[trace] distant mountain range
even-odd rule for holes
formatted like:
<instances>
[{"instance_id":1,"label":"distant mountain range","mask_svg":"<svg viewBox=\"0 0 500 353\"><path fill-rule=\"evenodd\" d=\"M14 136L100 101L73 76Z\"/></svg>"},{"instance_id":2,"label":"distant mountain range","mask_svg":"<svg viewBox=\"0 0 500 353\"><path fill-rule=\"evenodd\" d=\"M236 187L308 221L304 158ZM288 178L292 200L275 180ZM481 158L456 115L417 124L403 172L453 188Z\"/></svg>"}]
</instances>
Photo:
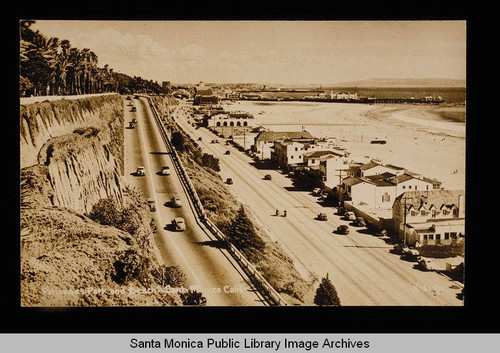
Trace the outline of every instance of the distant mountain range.
<instances>
[{"instance_id":1,"label":"distant mountain range","mask_svg":"<svg viewBox=\"0 0 500 353\"><path fill-rule=\"evenodd\" d=\"M421 79L410 79L376 78L364 80L337 83L333 86L338 87L466 87L466 81L458 79L437 78Z\"/></svg>"}]
</instances>

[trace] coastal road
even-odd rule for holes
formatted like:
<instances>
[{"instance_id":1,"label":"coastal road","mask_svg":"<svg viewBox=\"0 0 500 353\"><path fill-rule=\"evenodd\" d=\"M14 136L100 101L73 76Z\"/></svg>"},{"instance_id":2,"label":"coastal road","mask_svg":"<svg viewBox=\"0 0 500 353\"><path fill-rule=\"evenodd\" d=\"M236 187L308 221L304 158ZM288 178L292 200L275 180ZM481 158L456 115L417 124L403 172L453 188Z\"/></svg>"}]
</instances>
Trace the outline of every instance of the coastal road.
<instances>
[{"instance_id":1,"label":"coastal road","mask_svg":"<svg viewBox=\"0 0 500 353\"><path fill-rule=\"evenodd\" d=\"M393 247L389 243L368 233L365 228L353 227L336 215L334 207L324 207L319 200L306 191L297 190L292 184L291 179L275 170L260 170L251 165L252 159L232 146L225 145L223 140L204 128L196 130L187 122L187 116L182 109L178 109L176 122L196 140L201 137L203 141L197 141L204 151L212 154L220 159L221 170L220 174L223 180L231 176L235 184L228 186L239 199L253 210L254 215L269 234L293 258L297 268L305 277L312 276L319 278L327 274L336 288L343 305L434 306L464 305L456 296L463 286L438 273L421 271L413 267L415 263L406 261L388 251ZM334 230L341 224L349 225L350 235L335 234ZM319 221L315 219L319 212L328 213L328 221ZM287 210L287 217L275 216L275 209ZM265 174L272 174L272 180L264 180ZM222 143L215 144L209 143L216 138ZM225 155L226 150L230 151L230 155Z\"/></svg>"},{"instance_id":2,"label":"coastal road","mask_svg":"<svg viewBox=\"0 0 500 353\"><path fill-rule=\"evenodd\" d=\"M132 100L138 111L132 112L128 101L124 100L125 118L125 180L131 186L139 188L145 197L155 199L156 211L154 216L158 229L154 238L159 254L167 266L178 266L186 274L188 287L199 289L207 299L207 305L216 306L260 306L265 304L260 295L251 284L247 277L226 251L219 248L216 241L194 215L193 207L174 168L170 155L167 151L147 101L143 98ZM186 231L177 232L169 225L174 217L184 217L186 224ZM182 207L174 209L169 202L172 195L180 196ZM147 176L135 176L136 166L145 166ZM163 166L170 166L171 174L167 176L158 174ZM134 129L128 128L128 123L135 117L138 123Z\"/></svg>"}]
</instances>

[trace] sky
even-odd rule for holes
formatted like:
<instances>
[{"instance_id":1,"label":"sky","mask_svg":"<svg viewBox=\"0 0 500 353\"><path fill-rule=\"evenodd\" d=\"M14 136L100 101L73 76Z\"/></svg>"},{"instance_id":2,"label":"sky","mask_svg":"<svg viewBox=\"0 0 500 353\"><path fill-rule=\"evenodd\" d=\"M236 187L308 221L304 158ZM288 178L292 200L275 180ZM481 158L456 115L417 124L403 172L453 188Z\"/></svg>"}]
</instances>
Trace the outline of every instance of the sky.
<instances>
[{"instance_id":1,"label":"sky","mask_svg":"<svg viewBox=\"0 0 500 353\"><path fill-rule=\"evenodd\" d=\"M466 79L466 21L175 21L110 21L36 20L33 29L37 29L46 36L69 40L72 46L80 49L88 48L98 55L98 66L109 65L114 71L160 82L169 80L172 84L205 82L216 83L238 83L324 85L376 78L431 78Z\"/></svg>"}]
</instances>

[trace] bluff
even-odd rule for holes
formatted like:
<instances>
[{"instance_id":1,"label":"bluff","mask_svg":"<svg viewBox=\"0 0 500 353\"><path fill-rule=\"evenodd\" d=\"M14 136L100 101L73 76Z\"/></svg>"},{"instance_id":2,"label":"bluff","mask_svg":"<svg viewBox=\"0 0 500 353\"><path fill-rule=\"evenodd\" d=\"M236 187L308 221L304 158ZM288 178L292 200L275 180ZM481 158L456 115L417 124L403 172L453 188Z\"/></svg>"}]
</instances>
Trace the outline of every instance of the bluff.
<instances>
[{"instance_id":1,"label":"bluff","mask_svg":"<svg viewBox=\"0 0 500 353\"><path fill-rule=\"evenodd\" d=\"M124 170L123 141L123 101L120 95L105 95L71 100L65 99L20 105L20 170L38 169L43 166L52 191L47 194L52 205L68 208L80 213L88 213L99 199L110 197L121 203L123 199L120 177Z\"/></svg>"}]
</instances>

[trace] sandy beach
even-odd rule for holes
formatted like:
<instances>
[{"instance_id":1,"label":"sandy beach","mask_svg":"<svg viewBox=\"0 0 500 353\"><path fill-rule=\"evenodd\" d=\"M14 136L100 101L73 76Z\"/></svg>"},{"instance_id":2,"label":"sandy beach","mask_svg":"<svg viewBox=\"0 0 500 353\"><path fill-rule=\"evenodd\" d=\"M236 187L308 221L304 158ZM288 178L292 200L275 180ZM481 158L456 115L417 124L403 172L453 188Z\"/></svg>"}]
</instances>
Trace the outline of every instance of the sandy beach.
<instances>
[{"instance_id":1,"label":"sandy beach","mask_svg":"<svg viewBox=\"0 0 500 353\"><path fill-rule=\"evenodd\" d=\"M239 110L246 111L254 115L257 124L274 131L295 131L306 130L316 137L333 137L352 154L348 158L357 161L366 161L372 158L381 159L384 163L397 165L427 177L439 179L445 189L465 189L465 147L466 143L465 106L446 107L427 105L395 104L389 105L376 105L341 103L294 102L263 102L241 101L228 104L223 104L224 108L232 111ZM387 144L371 144L372 139L385 139Z\"/></svg>"}]
</instances>

